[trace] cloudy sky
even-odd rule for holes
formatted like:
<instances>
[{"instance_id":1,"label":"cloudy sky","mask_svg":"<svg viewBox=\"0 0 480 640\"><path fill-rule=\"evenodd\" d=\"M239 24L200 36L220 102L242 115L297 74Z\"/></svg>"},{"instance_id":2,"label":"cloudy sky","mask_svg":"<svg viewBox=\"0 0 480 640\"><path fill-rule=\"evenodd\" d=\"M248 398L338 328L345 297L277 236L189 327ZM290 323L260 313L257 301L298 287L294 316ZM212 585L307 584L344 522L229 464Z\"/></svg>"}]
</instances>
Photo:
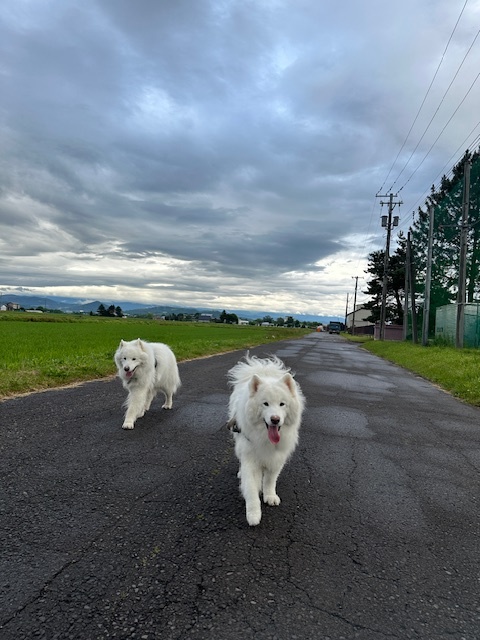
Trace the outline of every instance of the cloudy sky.
<instances>
[{"instance_id":1,"label":"cloudy sky","mask_svg":"<svg viewBox=\"0 0 480 640\"><path fill-rule=\"evenodd\" d=\"M479 133L480 63L480 0L118 0L2 0L0 7L0 291L69 296L113 302L121 300L189 306L342 316L358 275L358 302L366 299L361 292L368 253L384 246L386 236L380 225L381 204L375 193L399 192L401 225L405 231L433 182L437 183Z\"/></svg>"}]
</instances>

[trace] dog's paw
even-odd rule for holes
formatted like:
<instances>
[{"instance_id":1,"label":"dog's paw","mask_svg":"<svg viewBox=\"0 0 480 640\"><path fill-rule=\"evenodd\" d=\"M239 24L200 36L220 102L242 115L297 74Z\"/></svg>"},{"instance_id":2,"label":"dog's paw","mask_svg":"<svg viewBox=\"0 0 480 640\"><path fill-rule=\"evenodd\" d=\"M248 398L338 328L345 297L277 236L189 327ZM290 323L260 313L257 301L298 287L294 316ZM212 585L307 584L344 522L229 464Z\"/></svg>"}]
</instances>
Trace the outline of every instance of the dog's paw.
<instances>
[{"instance_id":1,"label":"dog's paw","mask_svg":"<svg viewBox=\"0 0 480 640\"><path fill-rule=\"evenodd\" d=\"M277 494L273 494L271 495L265 495L264 498L264 502L271 506L278 506L281 502L280 498Z\"/></svg>"},{"instance_id":2,"label":"dog's paw","mask_svg":"<svg viewBox=\"0 0 480 640\"><path fill-rule=\"evenodd\" d=\"M173 404L169 404L165 403L162 407L162 409L166 409L168 410L172 409Z\"/></svg>"},{"instance_id":3,"label":"dog's paw","mask_svg":"<svg viewBox=\"0 0 480 640\"><path fill-rule=\"evenodd\" d=\"M134 429L134 423L132 422L124 422L124 423L122 426L123 429L130 430Z\"/></svg>"},{"instance_id":4,"label":"dog's paw","mask_svg":"<svg viewBox=\"0 0 480 640\"><path fill-rule=\"evenodd\" d=\"M261 509L253 509L246 512L246 517L247 521L250 526L255 526L259 524L261 520Z\"/></svg>"}]
</instances>

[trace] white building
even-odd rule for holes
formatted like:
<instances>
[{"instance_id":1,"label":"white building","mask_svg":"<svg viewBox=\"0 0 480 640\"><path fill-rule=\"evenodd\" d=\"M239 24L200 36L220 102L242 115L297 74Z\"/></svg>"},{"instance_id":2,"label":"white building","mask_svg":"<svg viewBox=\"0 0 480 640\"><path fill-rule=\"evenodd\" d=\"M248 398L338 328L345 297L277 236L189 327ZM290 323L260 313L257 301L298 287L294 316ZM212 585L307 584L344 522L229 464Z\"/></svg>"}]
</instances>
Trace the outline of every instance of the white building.
<instances>
[{"instance_id":1,"label":"white building","mask_svg":"<svg viewBox=\"0 0 480 640\"><path fill-rule=\"evenodd\" d=\"M362 305L356 305L355 310L355 330L366 327L372 327L372 334L373 331L374 324L366 319L372 314L371 310L367 309ZM353 318L354 314L352 310L352 312L348 313L346 317L346 323L347 331L351 332L352 327L353 323ZM363 328L362 333L366 331Z\"/></svg>"}]
</instances>

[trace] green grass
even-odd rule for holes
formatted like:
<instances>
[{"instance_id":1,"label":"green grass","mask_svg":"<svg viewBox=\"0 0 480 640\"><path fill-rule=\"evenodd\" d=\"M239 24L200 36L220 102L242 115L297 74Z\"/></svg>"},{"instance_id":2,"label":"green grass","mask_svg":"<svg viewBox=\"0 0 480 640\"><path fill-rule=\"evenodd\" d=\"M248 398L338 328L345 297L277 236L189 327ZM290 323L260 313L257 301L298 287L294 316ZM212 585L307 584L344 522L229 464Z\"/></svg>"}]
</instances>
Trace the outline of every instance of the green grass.
<instances>
[{"instance_id":1,"label":"green grass","mask_svg":"<svg viewBox=\"0 0 480 640\"><path fill-rule=\"evenodd\" d=\"M155 320L102 318L86 316L78 317L67 315L41 315L7 312L0 314L0 363L3 372L0 378L0 398L22 393L109 376L115 374L114 353L121 339L130 340L138 337L150 341L164 342L171 347L179 361L240 349L244 349L285 339L296 338L309 333L312 329L296 329L196 323L160 322Z\"/></svg>"},{"instance_id":2,"label":"green grass","mask_svg":"<svg viewBox=\"0 0 480 640\"><path fill-rule=\"evenodd\" d=\"M363 347L367 349L372 353L401 366L429 380L455 396L473 405L480 406L480 351L473 349L456 349L450 346L429 346L425 347L408 342L384 341L376 341L370 339L363 341Z\"/></svg>"}]
</instances>

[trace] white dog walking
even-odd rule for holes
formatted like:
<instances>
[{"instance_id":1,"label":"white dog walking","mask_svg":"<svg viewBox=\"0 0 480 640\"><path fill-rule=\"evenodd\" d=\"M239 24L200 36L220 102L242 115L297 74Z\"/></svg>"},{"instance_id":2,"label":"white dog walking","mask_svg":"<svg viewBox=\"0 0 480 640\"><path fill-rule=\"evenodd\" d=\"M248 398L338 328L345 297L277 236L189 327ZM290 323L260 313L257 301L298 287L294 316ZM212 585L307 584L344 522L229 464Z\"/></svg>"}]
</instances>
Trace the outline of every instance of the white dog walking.
<instances>
[{"instance_id":1,"label":"white dog walking","mask_svg":"<svg viewBox=\"0 0 480 640\"><path fill-rule=\"evenodd\" d=\"M228 372L229 380L233 388L229 404L229 421L227 426L233 431L235 442L235 452L240 462L239 478L241 492L246 502L246 516L248 524L252 526L259 524L261 519L260 493L263 493L263 501L270 505L280 505L280 499L276 492L276 483L279 475L285 464L297 445L299 429L305 400L299 385L294 379L289 370L279 358L260 359L246 355L245 361L241 361Z\"/></svg>"},{"instance_id":2,"label":"white dog walking","mask_svg":"<svg viewBox=\"0 0 480 640\"><path fill-rule=\"evenodd\" d=\"M133 429L135 421L149 410L151 403L158 392L162 391L165 396L165 402L162 408L167 409L172 409L173 395L181 384L175 355L169 347L162 343L151 343L139 339L131 341L121 341L114 358L122 384L129 393L125 404L127 408L123 425L123 429Z\"/></svg>"}]
</instances>

